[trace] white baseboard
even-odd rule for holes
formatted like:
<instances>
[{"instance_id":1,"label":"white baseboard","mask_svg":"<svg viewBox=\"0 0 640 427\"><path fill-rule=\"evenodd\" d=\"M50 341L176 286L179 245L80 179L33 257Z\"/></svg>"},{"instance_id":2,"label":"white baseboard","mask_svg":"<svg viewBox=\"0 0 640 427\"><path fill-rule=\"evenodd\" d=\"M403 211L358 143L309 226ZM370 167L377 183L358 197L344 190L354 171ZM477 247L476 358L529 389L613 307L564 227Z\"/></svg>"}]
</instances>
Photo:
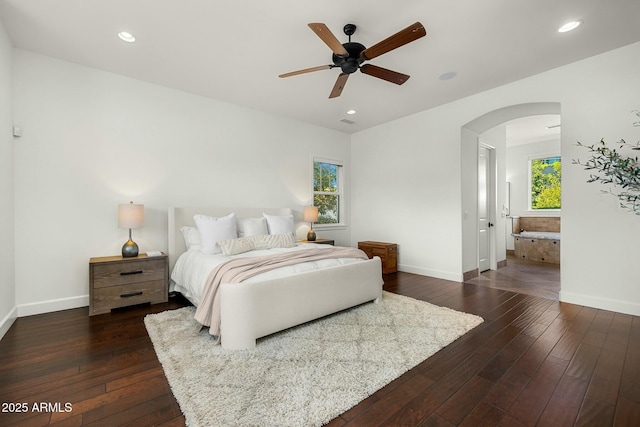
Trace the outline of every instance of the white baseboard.
<instances>
[{"instance_id":1,"label":"white baseboard","mask_svg":"<svg viewBox=\"0 0 640 427\"><path fill-rule=\"evenodd\" d=\"M586 295L561 290L559 296L559 300L563 302L585 306L600 309L627 314L631 315L640 316L640 304L624 301Z\"/></svg>"},{"instance_id":2,"label":"white baseboard","mask_svg":"<svg viewBox=\"0 0 640 427\"><path fill-rule=\"evenodd\" d=\"M412 266L404 264L399 264L398 269L399 271L411 273L426 276L447 280L458 282L463 282L463 275L460 273L455 273L445 272L434 270L426 269L419 267Z\"/></svg>"},{"instance_id":3,"label":"white baseboard","mask_svg":"<svg viewBox=\"0 0 640 427\"><path fill-rule=\"evenodd\" d=\"M39 314L57 311L75 308L87 306L89 305L89 295L83 295L85 296L72 297L26 304L18 305L17 310L18 317L21 317Z\"/></svg>"},{"instance_id":4,"label":"white baseboard","mask_svg":"<svg viewBox=\"0 0 640 427\"><path fill-rule=\"evenodd\" d=\"M17 315L17 307L14 307L2 320L0 323L0 338L1 340L12 325L18 316Z\"/></svg>"}]
</instances>

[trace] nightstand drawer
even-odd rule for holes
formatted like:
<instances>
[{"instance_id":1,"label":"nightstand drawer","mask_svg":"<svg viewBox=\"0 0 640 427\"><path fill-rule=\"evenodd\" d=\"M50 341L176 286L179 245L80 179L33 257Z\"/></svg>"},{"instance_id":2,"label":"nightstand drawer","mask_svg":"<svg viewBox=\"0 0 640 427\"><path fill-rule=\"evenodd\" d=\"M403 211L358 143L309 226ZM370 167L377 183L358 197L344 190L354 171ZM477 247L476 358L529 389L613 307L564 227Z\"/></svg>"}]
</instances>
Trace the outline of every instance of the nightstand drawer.
<instances>
[{"instance_id":1,"label":"nightstand drawer","mask_svg":"<svg viewBox=\"0 0 640 427\"><path fill-rule=\"evenodd\" d=\"M132 283L137 283L155 280L163 280L165 273L165 259L153 260L137 261L122 263L117 263L97 264L93 266L93 285L95 289L106 287L122 285Z\"/></svg>"},{"instance_id":2,"label":"nightstand drawer","mask_svg":"<svg viewBox=\"0 0 640 427\"><path fill-rule=\"evenodd\" d=\"M131 284L94 289L93 302L93 314L108 313L112 308L116 308L148 302L152 304L166 301L165 284L164 280L157 280Z\"/></svg>"}]
</instances>

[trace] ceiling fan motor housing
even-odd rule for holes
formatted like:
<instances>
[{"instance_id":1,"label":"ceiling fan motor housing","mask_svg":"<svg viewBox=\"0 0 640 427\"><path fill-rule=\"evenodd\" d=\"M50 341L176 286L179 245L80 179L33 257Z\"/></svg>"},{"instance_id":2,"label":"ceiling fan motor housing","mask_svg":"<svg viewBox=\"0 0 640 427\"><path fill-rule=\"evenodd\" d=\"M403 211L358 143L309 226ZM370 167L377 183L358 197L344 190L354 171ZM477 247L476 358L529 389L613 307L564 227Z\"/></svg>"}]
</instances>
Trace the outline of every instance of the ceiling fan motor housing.
<instances>
[{"instance_id":1,"label":"ceiling fan motor housing","mask_svg":"<svg viewBox=\"0 0 640 427\"><path fill-rule=\"evenodd\" d=\"M347 57L339 55L333 54L332 57L333 62L336 66L341 68L343 73L348 74L353 73L358 70L360 65L364 60L360 56L361 52L365 50L365 46L359 43L355 42L349 42L342 45L349 54Z\"/></svg>"}]
</instances>

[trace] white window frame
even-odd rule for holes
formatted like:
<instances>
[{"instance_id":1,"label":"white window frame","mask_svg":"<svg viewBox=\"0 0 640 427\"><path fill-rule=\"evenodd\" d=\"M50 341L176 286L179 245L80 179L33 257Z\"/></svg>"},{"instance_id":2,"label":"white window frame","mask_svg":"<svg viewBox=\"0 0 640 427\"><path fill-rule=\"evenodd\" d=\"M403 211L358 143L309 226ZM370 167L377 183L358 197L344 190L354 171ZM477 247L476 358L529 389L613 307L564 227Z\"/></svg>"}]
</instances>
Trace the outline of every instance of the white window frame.
<instances>
[{"instance_id":1,"label":"white window frame","mask_svg":"<svg viewBox=\"0 0 640 427\"><path fill-rule=\"evenodd\" d=\"M340 160L318 157L313 156L311 164L311 204L314 204L314 194L323 194L338 195L338 209L339 223L327 224L314 223L314 229L333 229L344 228L347 224L345 220L346 217L344 185L345 175L345 162ZM338 182L338 187L337 192L318 192L314 191L314 169L316 161L317 162L330 164L338 166L338 174L337 178Z\"/></svg>"},{"instance_id":2,"label":"white window frame","mask_svg":"<svg viewBox=\"0 0 640 427\"><path fill-rule=\"evenodd\" d=\"M528 211L541 213L548 212L560 212L562 208L558 209L533 209L532 204L532 161L535 160L558 157L562 160L561 154L557 152L552 152L550 153L531 155L528 157L527 166L528 181L527 190L527 197Z\"/></svg>"}]
</instances>

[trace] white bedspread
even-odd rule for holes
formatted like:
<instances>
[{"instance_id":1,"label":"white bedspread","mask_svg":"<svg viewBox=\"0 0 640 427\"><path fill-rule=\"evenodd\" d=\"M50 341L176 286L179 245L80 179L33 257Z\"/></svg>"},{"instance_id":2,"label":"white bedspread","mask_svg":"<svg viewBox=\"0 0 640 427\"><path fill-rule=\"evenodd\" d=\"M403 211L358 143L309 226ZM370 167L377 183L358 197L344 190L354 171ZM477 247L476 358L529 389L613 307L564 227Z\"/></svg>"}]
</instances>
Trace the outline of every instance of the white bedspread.
<instances>
[{"instance_id":1,"label":"white bedspread","mask_svg":"<svg viewBox=\"0 0 640 427\"><path fill-rule=\"evenodd\" d=\"M303 243L291 248L278 248L252 251L232 256L226 256L222 254L205 254L197 250L188 251L179 256L170 277L174 283L173 290L181 293L195 305L199 305L200 299L203 292L204 285L211 270L217 265L229 260L244 257L252 257L269 254L288 252L303 249L316 248L320 250L331 248L331 246L320 244ZM338 259L329 259L303 263L276 269L256 276L245 281L247 284L264 280L289 276L315 270L364 261L362 259L348 258L340 258Z\"/></svg>"}]
</instances>

